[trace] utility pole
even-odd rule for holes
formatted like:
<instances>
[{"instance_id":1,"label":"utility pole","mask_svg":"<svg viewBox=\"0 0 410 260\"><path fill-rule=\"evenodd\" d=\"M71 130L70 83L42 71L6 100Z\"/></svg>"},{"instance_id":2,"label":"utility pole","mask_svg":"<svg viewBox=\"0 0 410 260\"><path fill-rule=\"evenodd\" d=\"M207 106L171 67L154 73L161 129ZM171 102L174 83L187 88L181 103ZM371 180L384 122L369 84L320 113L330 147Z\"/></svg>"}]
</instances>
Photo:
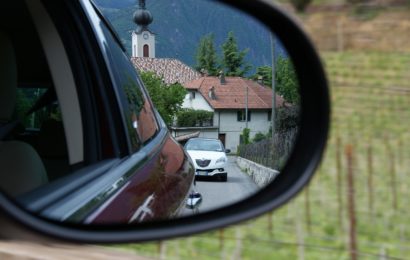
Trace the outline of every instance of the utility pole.
<instances>
[{"instance_id":1,"label":"utility pole","mask_svg":"<svg viewBox=\"0 0 410 260\"><path fill-rule=\"evenodd\" d=\"M246 95L245 104L246 102L245 111L245 123L247 129L248 127L248 101L249 89L247 85L246 88Z\"/></svg>"},{"instance_id":2,"label":"utility pole","mask_svg":"<svg viewBox=\"0 0 410 260\"><path fill-rule=\"evenodd\" d=\"M271 46L272 64L272 108L271 115L272 133L272 140L274 139L275 133L275 118L276 120L275 111L276 103L275 84L275 53L274 55L275 48L274 43L275 43L273 34L272 33L270 38L271 40Z\"/></svg>"}]
</instances>

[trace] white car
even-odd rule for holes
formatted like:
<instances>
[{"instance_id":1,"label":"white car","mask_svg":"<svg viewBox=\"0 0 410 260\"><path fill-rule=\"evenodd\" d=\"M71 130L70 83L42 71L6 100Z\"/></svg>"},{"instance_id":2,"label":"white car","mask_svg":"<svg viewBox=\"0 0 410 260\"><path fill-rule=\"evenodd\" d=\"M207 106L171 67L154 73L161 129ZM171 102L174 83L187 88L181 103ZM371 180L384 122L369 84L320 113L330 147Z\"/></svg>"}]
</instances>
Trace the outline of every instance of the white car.
<instances>
[{"instance_id":1,"label":"white car","mask_svg":"<svg viewBox=\"0 0 410 260\"><path fill-rule=\"evenodd\" d=\"M217 178L222 181L227 181L227 176L226 165L228 161L226 154L230 152L229 148L225 150L225 149L221 141L217 139L196 138L192 138L186 143L185 148L191 159L195 167L195 178L198 179L204 178L211 177Z\"/></svg>"}]
</instances>

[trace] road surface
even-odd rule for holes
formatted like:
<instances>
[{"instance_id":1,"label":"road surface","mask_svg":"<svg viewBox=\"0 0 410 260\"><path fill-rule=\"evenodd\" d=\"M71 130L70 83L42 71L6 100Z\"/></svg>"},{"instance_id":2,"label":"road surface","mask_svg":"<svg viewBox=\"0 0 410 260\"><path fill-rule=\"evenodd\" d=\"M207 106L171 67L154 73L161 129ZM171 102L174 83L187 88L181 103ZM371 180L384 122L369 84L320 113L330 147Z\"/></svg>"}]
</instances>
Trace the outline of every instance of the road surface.
<instances>
[{"instance_id":1,"label":"road surface","mask_svg":"<svg viewBox=\"0 0 410 260\"><path fill-rule=\"evenodd\" d=\"M227 182L221 182L217 180L209 181L198 181L197 180L195 190L202 194L203 200L199 208L199 212L204 212L226 206L248 197L257 191L258 187L249 176L238 167L233 156L228 156L228 164L227 166L228 178ZM192 214L192 210L186 209L183 213L183 215Z\"/></svg>"}]
</instances>

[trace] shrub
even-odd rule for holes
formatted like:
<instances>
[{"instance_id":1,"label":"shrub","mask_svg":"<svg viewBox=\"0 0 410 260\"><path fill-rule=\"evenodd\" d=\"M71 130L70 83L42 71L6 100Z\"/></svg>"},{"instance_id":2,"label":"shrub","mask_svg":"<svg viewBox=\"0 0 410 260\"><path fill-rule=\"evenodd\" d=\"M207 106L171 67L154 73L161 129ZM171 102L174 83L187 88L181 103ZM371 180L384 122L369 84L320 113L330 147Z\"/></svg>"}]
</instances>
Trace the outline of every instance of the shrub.
<instances>
[{"instance_id":1,"label":"shrub","mask_svg":"<svg viewBox=\"0 0 410 260\"><path fill-rule=\"evenodd\" d=\"M204 110L184 109L183 109L177 113L177 126L182 127L187 127L206 126L212 126L213 124L213 112L208 111Z\"/></svg>"},{"instance_id":2,"label":"shrub","mask_svg":"<svg viewBox=\"0 0 410 260\"><path fill-rule=\"evenodd\" d=\"M248 128L244 128L241 135L240 136L241 144L250 144L250 129Z\"/></svg>"},{"instance_id":3,"label":"shrub","mask_svg":"<svg viewBox=\"0 0 410 260\"><path fill-rule=\"evenodd\" d=\"M267 138L268 137L264 134L260 132L256 133L253 139L254 144L255 143L263 140Z\"/></svg>"}]
</instances>

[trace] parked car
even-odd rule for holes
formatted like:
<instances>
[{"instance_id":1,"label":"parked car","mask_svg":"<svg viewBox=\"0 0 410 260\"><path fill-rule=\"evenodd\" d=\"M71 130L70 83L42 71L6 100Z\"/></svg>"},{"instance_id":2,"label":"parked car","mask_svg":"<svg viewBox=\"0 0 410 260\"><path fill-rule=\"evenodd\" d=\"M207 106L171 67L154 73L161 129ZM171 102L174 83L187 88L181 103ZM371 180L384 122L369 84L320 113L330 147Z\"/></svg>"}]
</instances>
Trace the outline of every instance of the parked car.
<instances>
[{"instance_id":1,"label":"parked car","mask_svg":"<svg viewBox=\"0 0 410 260\"><path fill-rule=\"evenodd\" d=\"M227 181L228 175L226 168L228 161L226 154L230 152L230 150L225 148L221 141L217 139L197 138L192 138L185 144L184 148L187 152L192 160L195 167L195 177L197 180L203 178L216 178L222 181Z\"/></svg>"},{"instance_id":2,"label":"parked car","mask_svg":"<svg viewBox=\"0 0 410 260\"><path fill-rule=\"evenodd\" d=\"M194 171L182 148L169 134L166 126L154 107L142 82L125 51L120 40L107 21L91 1L74 1L70 4L50 1L29 1L17 0L3 3L0 21L1 68L1 108L0 187L8 195L16 199L24 207L42 216L56 220L90 224L107 223L128 223L171 218L178 216L192 190Z\"/></svg>"}]
</instances>

